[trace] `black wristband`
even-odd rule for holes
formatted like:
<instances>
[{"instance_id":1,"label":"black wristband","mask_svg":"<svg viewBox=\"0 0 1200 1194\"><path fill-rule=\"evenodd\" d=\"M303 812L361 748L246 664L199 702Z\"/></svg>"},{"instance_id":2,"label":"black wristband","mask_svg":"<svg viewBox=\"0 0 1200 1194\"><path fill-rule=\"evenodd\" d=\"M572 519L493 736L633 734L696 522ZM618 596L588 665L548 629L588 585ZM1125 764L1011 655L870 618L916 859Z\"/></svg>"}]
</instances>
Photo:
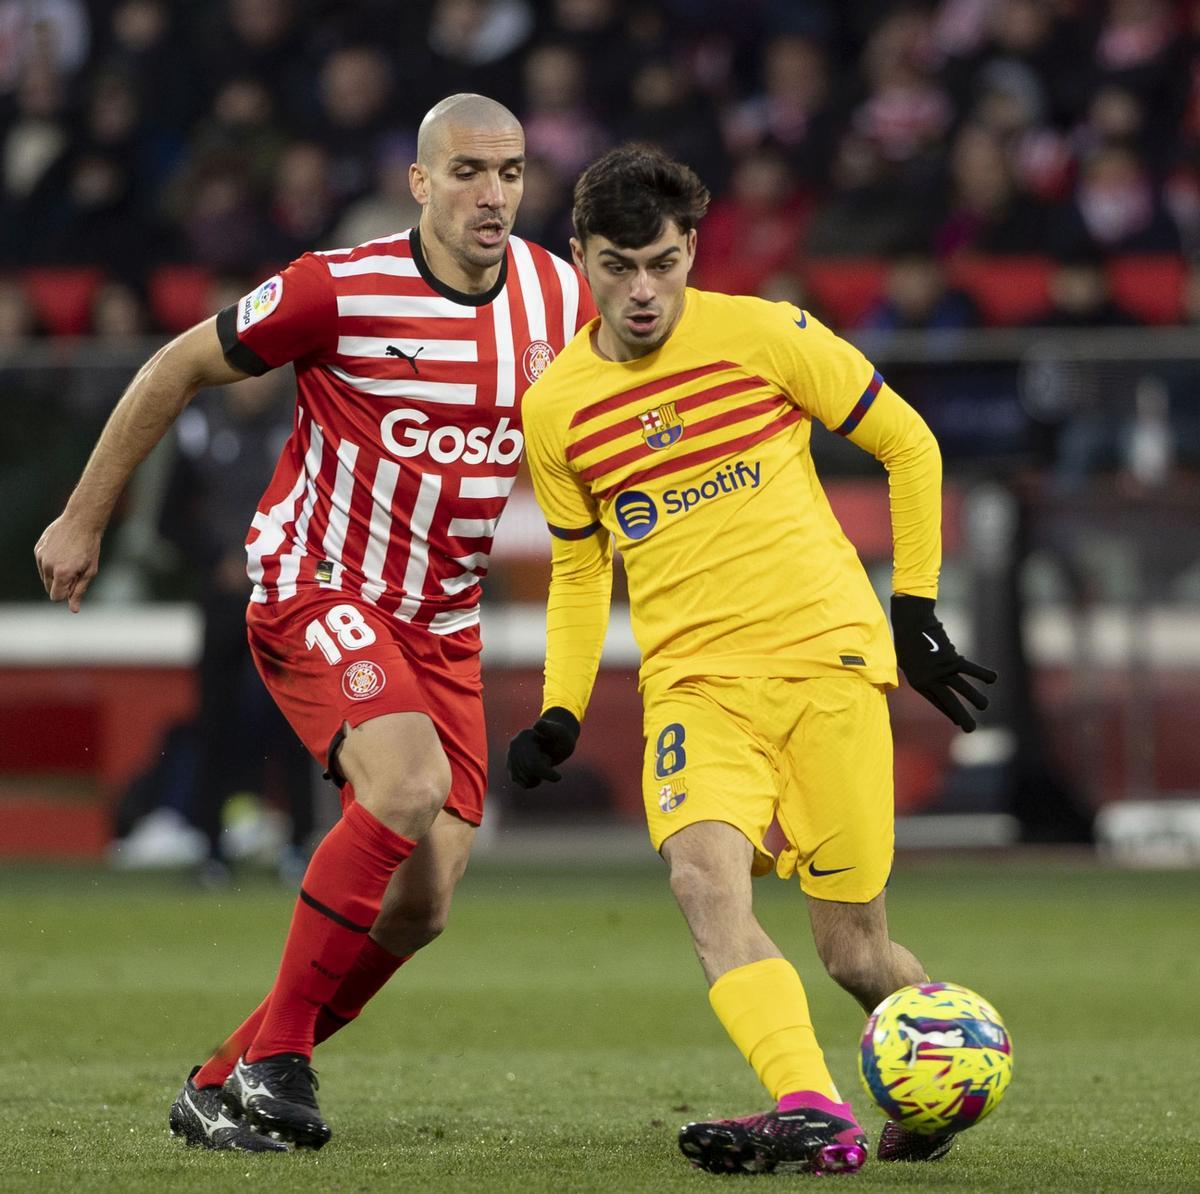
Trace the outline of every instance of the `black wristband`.
<instances>
[{"instance_id":1,"label":"black wristband","mask_svg":"<svg viewBox=\"0 0 1200 1194\"><path fill-rule=\"evenodd\" d=\"M549 721L564 728L577 740L581 731L581 725L577 718L563 707L554 706L544 710L540 716L539 720Z\"/></svg>"},{"instance_id":2,"label":"black wristband","mask_svg":"<svg viewBox=\"0 0 1200 1194\"><path fill-rule=\"evenodd\" d=\"M936 621L935 599L907 594L893 594L891 598L891 613L893 629L919 629Z\"/></svg>"}]
</instances>

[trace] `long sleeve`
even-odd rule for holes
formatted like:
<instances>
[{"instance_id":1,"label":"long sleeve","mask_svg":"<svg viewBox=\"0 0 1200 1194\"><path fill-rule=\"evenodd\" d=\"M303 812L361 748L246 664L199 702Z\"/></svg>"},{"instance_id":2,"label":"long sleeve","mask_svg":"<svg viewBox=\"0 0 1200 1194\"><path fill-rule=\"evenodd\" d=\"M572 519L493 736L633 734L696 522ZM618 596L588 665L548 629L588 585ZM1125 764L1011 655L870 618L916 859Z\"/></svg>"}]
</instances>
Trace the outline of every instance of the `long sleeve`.
<instances>
[{"instance_id":1,"label":"long sleeve","mask_svg":"<svg viewBox=\"0 0 1200 1194\"><path fill-rule=\"evenodd\" d=\"M588 705L598 668L608 625L612 584L612 548L609 532L599 529L583 538L567 540L556 537L552 540L552 573L547 608L547 637L543 710L555 706L565 708L582 721Z\"/></svg>"},{"instance_id":2,"label":"long sleeve","mask_svg":"<svg viewBox=\"0 0 1200 1194\"><path fill-rule=\"evenodd\" d=\"M935 438L917 412L893 391L859 350L833 333L812 316L782 302L764 306L764 334L754 347L766 377L774 378L802 409L880 460L888 471L894 559L893 592L936 598L941 558L941 457Z\"/></svg>"},{"instance_id":3,"label":"long sleeve","mask_svg":"<svg viewBox=\"0 0 1200 1194\"><path fill-rule=\"evenodd\" d=\"M888 471L893 544L893 592L936 599L941 559L941 497L942 463L935 437L915 410L884 383L861 422L847 435L850 440L879 459Z\"/></svg>"},{"instance_id":4,"label":"long sleeve","mask_svg":"<svg viewBox=\"0 0 1200 1194\"><path fill-rule=\"evenodd\" d=\"M558 705L582 720L591 695L607 629L612 587L612 546L609 532L600 524L594 500L568 462L561 421L537 401L540 393L536 383L527 396L524 414L527 459L535 494L552 536L552 571L547 610L547 643L543 709Z\"/></svg>"}]
</instances>

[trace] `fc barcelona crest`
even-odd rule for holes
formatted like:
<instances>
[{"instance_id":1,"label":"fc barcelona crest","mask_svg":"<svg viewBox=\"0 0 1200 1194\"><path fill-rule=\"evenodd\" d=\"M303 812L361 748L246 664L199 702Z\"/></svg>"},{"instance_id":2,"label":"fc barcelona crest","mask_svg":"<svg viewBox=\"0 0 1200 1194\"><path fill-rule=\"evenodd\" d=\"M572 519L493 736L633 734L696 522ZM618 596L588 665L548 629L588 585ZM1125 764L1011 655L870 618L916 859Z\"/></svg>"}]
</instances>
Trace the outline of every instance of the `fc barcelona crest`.
<instances>
[{"instance_id":1,"label":"fc barcelona crest","mask_svg":"<svg viewBox=\"0 0 1200 1194\"><path fill-rule=\"evenodd\" d=\"M648 446L654 450L666 449L678 441L684 432L684 424L676 412L675 403L668 403L638 415L643 435Z\"/></svg>"},{"instance_id":2,"label":"fc barcelona crest","mask_svg":"<svg viewBox=\"0 0 1200 1194\"><path fill-rule=\"evenodd\" d=\"M674 780L666 783L658 788L658 795L659 807L663 813L669 813L673 811L687 799L687 791L683 780Z\"/></svg>"}]
</instances>

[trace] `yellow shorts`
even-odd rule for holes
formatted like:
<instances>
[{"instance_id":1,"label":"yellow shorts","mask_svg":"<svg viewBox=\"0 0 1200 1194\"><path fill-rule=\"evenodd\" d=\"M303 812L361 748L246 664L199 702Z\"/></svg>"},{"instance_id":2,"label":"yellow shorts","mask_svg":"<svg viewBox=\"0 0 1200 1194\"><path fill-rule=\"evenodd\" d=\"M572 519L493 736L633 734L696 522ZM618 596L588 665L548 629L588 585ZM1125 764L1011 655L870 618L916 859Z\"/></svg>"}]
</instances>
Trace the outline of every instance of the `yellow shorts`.
<instances>
[{"instance_id":1,"label":"yellow shorts","mask_svg":"<svg viewBox=\"0 0 1200 1194\"><path fill-rule=\"evenodd\" d=\"M647 693L644 714L645 751L643 791L650 834L655 849L685 826L704 821L722 821L739 828L755 846L754 875L765 874L774 866L781 879L798 872L802 889L813 897L848 902L867 902L882 892L891 869L894 844L893 750L885 691L860 676L796 678L765 677L686 679L656 694ZM776 860L763 842L775 817L789 843Z\"/></svg>"}]
</instances>

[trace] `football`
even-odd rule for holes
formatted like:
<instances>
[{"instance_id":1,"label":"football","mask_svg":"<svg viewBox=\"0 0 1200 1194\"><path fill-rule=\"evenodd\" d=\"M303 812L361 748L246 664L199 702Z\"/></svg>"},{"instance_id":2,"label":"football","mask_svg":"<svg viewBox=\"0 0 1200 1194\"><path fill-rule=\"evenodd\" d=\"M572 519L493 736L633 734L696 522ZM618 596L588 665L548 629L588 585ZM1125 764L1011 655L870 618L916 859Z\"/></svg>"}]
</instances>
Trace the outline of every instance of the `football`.
<instances>
[{"instance_id":1,"label":"football","mask_svg":"<svg viewBox=\"0 0 1200 1194\"><path fill-rule=\"evenodd\" d=\"M902 988L881 1002L868 1019L863 1032L859 1055L860 1075L866 1091L883 1112L909 1130L925 1135L962 1130L980 1122L998 1106L1011 1080L1013 1059L1010 1036L998 1012L978 994L953 983L932 982Z\"/></svg>"}]
</instances>

